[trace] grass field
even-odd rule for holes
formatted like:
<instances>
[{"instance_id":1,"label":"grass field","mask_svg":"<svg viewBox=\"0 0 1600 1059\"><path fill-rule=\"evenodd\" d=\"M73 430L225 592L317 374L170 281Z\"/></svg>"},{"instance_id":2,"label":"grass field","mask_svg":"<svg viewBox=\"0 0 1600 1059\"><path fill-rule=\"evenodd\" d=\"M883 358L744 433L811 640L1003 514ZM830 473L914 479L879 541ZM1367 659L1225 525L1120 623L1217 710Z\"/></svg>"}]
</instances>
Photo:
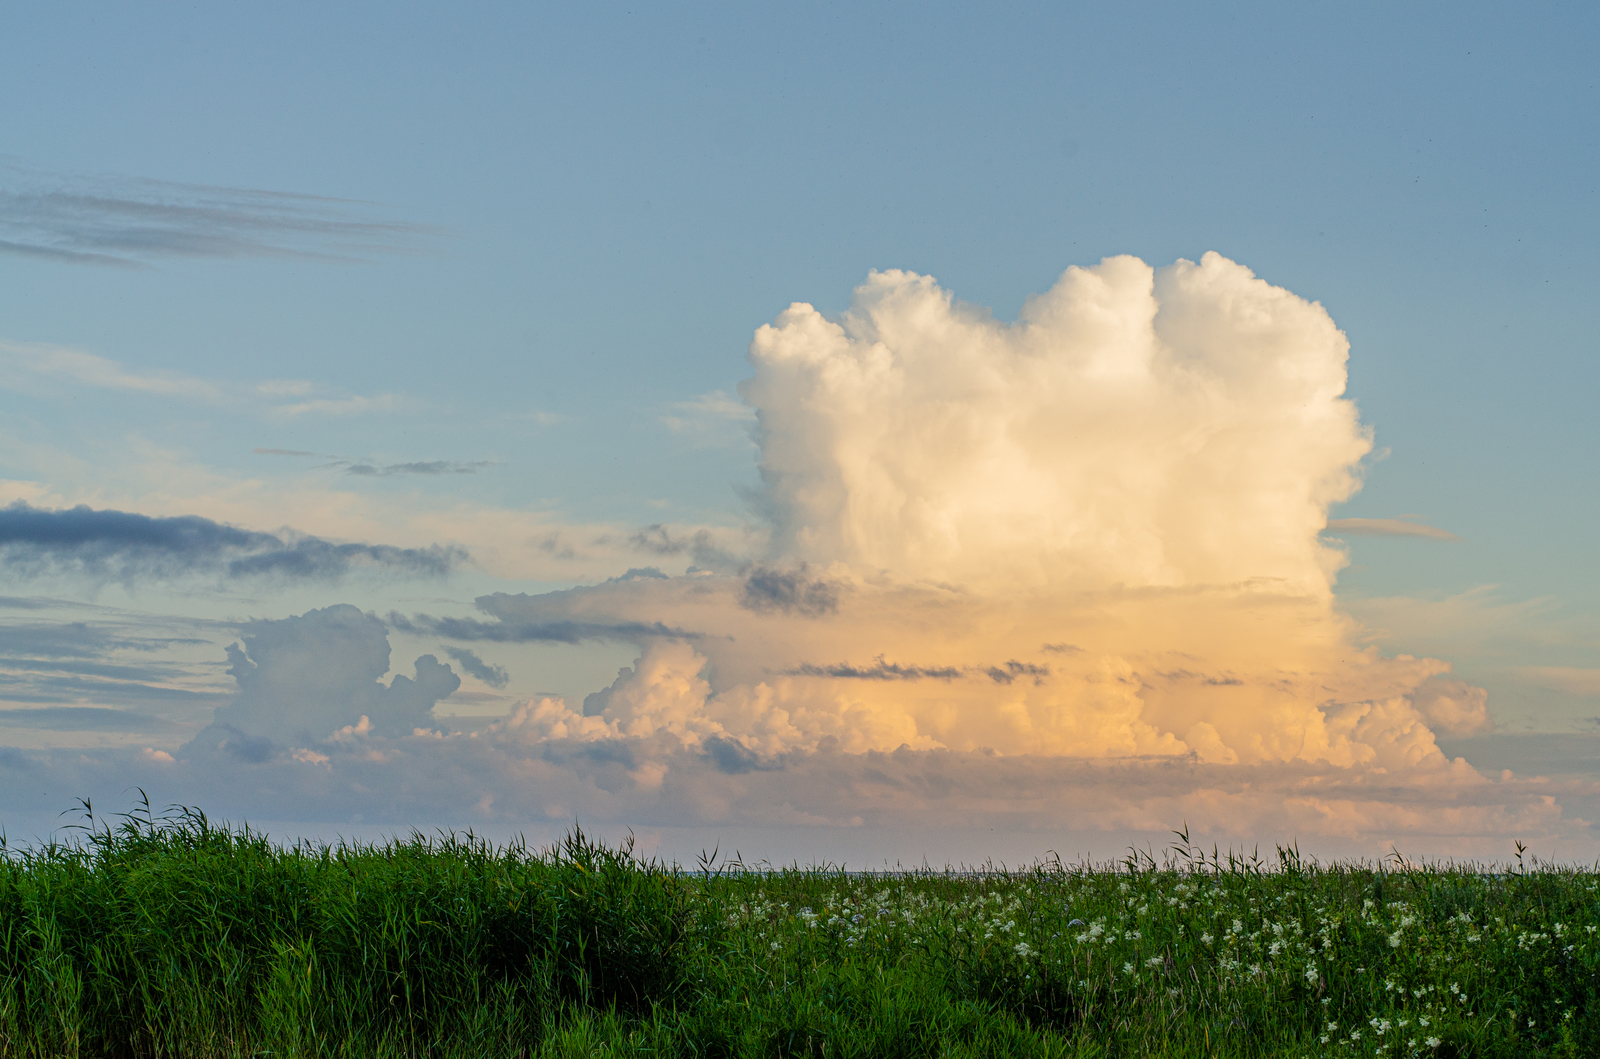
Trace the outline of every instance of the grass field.
<instances>
[{"instance_id":1,"label":"grass field","mask_svg":"<svg viewBox=\"0 0 1600 1059\"><path fill-rule=\"evenodd\" d=\"M107 827L91 819L74 844L8 852L0 868L0 1056L1307 1056L1600 1056L1600 874L1536 864L1503 867L1320 866L1282 850L1268 862L1194 850L1182 836L1159 862L1143 856L1096 868L1049 863L1018 871L860 875L828 870L669 869L572 834L558 850L497 849L470 837L421 838L378 846L279 847L252 833L215 826L194 810L154 819L147 811Z\"/></svg>"}]
</instances>

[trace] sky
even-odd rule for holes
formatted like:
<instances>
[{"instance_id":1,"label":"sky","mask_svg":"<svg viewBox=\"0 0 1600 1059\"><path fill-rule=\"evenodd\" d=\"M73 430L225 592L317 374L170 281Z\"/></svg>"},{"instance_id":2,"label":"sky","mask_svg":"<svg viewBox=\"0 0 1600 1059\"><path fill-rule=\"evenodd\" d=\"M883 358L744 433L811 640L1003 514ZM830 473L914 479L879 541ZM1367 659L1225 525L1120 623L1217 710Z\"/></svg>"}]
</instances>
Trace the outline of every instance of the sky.
<instances>
[{"instance_id":1,"label":"sky","mask_svg":"<svg viewBox=\"0 0 1600 1059\"><path fill-rule=\"evenodd\" d=\"M457 829L550 838L576 823L681 859L716 845L775 862L915 863L1112 855L1180 828L1227 848L1293 841L1325 856L1505 857L1519 839L1541 856L1592 861L1600 812L1600 585L1590 529L1600 516L1592 298L1599 203L1594 9L1583 5L1345 5L1336 12L1269 5L594 5L275 5L270 9L92 5L11 13L0 46L0 520L0 824L12 838L47 836L81 797L118 812L139 793L294 837Z\"/></svg>"}]
</instances>

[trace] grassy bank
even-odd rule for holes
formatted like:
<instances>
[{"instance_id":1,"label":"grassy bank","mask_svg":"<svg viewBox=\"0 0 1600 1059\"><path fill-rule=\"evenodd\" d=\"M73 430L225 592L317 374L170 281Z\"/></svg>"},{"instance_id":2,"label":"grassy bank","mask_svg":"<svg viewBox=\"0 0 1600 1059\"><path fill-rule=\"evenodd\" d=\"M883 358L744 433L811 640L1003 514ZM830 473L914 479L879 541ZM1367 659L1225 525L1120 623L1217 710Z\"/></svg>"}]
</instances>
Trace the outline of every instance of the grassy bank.
<instances>
[{"instance_id":1,"label":"grassy bank","mask_svg":"<svg viewBox=\"0 0 1600 1059\"><path fill-rule=\"evenodd\" d=\"M1146 859L1093 870L1044 864L1027 871L864 876L827 871L670 870L574 834L556 851L497 848L460 836L361 846L282 848L189 811L165 820L131 817L69 845L9 853L0 865L0 1056L572 1056L652 1054L694 1056L1287 1056L1600 1056L1600 875L1541 866L1492 874L1467 869L1313 866L1284 851L1268 864L1178 848L1160 865Z\"/></svg>"}]
</instances>

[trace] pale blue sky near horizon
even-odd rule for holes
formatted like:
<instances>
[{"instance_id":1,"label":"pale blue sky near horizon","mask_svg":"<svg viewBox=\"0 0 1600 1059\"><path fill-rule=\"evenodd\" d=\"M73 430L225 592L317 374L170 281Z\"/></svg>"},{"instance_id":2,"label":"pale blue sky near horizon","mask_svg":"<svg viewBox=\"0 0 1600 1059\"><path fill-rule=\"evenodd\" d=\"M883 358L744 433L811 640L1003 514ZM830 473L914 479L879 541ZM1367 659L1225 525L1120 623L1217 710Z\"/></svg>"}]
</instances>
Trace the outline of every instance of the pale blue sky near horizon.
<instances>
[{"instance_id":1,"label":"pale blue sky near horizon","mask_svg":"<svg viewBox=\"0 0 1600 1059\"><path fill-rule=\"evenodd\" d=\"M56 495L105 493L103 452L129 453L128 436L225 479L310 480L447 513L458 503L542 512L580 522L737 524L756 471L743 422L714 404L744 377L750 334L796 300L837 314L870 269L911 268L1006 320L1068 267L1127 252L1158 266L1215 250L1326 309L1351 340L1350 392L1377 438L1364 489L1333 517L1417 520L1461 539L1353 535L1339 594L1390 652L1431 653L1487 688L1503 731L1592 731L1600 696L1540 685L1529 671L1600 671L1595 295L1600 214L1600 12L1590 5L957 4L183 5L13 7L0 30L0 348L78 350L172 385L138 390L11 366L0 392L0 479L47 483ZM341 601L371 608L358 588L303 589L265 601L195 601L196 613L275 616ZM113 204L215 202L227 217L134 215ZM463 473L335 476L344 468L446 463ZM471 574L439 595L462 599L497 585ZM345 458L333 470L264 447Z\"/></svg>"}]
</instances>

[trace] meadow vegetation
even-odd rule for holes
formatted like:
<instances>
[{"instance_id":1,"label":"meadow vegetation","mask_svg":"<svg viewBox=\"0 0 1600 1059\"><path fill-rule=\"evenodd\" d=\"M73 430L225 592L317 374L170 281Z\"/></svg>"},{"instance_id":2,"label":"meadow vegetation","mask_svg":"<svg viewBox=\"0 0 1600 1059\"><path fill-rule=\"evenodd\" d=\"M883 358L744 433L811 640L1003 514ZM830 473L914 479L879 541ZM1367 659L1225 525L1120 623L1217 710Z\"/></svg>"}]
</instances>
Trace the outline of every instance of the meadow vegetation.
<instances>
[{"instance_id":1,"label":"meadow vegetation","mask_svg":"<svg viewBox=\"0 0 1600 1059\"><path fill-rule=\"evenodd\" d=\"M1095 867L1042 862L1026 870L860 874L828 869L759 870L706 858L695 870L663 866L574 833L546 852L453 834L368 845L280 846L187 809L157 818L146 809L108 827L91 817L76 842L7 851L0 863L0 1057L495 1056L1600 1056L1600 874L1539 863L1501 866L1319 865L1285 849L1269 860L1196 850L1183 834L1168 852Z\"/></svg>"}]
</instances>

